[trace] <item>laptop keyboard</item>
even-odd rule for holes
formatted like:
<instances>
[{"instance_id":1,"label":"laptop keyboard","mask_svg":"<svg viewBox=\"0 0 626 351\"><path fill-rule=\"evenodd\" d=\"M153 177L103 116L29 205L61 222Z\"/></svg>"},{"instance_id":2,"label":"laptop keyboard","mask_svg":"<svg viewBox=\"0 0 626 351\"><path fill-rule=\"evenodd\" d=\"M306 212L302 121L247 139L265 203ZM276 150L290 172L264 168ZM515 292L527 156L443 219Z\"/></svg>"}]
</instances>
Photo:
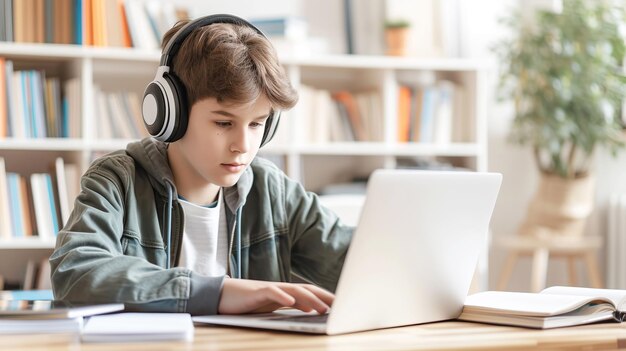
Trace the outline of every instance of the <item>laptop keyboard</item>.
<instances>
[{"instance_id":1,"label":"laptop keyboard","mask_svg":"<svg viewBox=\"0 0 626 351\"><path fill-rule=\"evenodd\" d=\"M316 315L310 315L288 316L279 316L267 318L270 320L283 321L301 322L308 323L327 323L328 314L320 315L314 314Z\"/></svg>"}]
</instances>

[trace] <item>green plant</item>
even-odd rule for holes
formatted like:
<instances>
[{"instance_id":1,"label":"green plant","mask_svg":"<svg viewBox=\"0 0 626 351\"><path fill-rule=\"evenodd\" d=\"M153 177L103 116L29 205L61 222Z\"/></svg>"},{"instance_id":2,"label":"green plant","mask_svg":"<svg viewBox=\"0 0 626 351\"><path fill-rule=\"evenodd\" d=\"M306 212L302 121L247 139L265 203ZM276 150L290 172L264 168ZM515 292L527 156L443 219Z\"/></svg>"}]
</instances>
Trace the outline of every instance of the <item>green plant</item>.
<instances>
[{"instance_id":1,"label":"green plant","mask_svg":"<svg viewBox=\"0 0 626 351\"><path fill-rule=\"evenodd\" d=\"M393 29L406 28L410 27L410 23L408 20L400 19L391 19L385 21L384 26L387 29Z\"/></svg>"},{"instance_id":2,"label":"green plant","mask_svg":"<svg viewBox=\"0 0 626 351\"><path fill-rule=\"evenodd\" d=\"M618 118L622 102L626 95L626 78L622 67L625 51L625 9L608 1L582 0L564 0L562 13L538 11L533 22L524 21L518 12L502 22L513 30L513 37L502 41L494 48L502 63L500 86L501 97L515 101L515 116L510 135L514 141L533 147L536 162L542 172L568 178L577 178L588 174L593 154L597 146L604 145L615 155L624 145L622 129Z\"/></svg>"}]
</instances>

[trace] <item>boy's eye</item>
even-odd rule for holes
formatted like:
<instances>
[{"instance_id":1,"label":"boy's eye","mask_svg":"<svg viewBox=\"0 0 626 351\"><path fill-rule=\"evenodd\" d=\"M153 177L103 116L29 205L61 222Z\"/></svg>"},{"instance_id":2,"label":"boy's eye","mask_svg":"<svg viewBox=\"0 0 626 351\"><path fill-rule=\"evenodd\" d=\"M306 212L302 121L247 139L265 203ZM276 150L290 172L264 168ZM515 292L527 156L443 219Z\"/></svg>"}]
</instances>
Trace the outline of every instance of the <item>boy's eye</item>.
<instances>
[{"instance_id":1,"label":"boy's eye","mask_svg":"<svg viewBox=\"0 0 626 351\"><path fill-rule=\"evenodd\" d=\"M251 127L256 128L262 127L265 124L257 122L252 122L250 125Z\"/></svg>"},{"instance_id":2,"label":"boy's eye","mask_svg":"<svg viewBox=\"0 0 626 351\"><path fill-rule=\"evenodd\" d=\"M231 126L232 123L228 121L215 121L215 124L219 127L223 128Z\"/></svg>"}]
</instances>

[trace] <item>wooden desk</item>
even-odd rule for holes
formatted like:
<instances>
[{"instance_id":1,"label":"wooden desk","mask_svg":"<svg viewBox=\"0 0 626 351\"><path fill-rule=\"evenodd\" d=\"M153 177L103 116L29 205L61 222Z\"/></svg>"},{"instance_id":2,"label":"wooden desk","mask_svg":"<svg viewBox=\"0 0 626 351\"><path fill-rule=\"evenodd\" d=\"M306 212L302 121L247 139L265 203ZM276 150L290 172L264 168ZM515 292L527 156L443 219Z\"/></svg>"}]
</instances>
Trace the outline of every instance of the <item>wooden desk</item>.
<instances>
[{"instance_id":1,"label":"wooden desk","mask_svg":"<svg viewBox=\"0 0 626 351\"><path fill-rule=\"evenodd\" d=\"M0 335L0 351L34 351L47 350L52 351L125 350L142 351L197 350L296 350L300 351L315 350L483 350L521 350L528 349L551 350L611 350L626 348L626 323L618 324L601 324L541 331L521 328L494 326L460 322L443 322L438 323L333 336L320 336L258 330L221 327L196 326L193 343L179 342L135 343L81 344L77 335Z\"/></svg>"}]
</instances>

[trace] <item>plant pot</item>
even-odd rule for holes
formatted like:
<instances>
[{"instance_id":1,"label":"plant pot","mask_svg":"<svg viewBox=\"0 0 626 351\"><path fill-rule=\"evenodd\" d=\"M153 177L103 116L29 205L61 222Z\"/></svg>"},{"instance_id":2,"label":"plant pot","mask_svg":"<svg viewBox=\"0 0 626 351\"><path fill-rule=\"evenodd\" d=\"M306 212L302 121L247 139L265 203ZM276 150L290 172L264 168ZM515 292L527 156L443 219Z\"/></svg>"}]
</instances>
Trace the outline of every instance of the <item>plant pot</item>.
<instances>
[{"instance_id":1,"label":"plant pot","mask_svg":"<svg viewBox=\"0 0 626 351\"><path fill-rule=\"evenodd\" d=\"M385 31L385 36L387 48L387 55L400 56L406 55L407 41L409 32L408 28L387 28Z\"/></svg>"},{"instance_id":2,"label":"plant pot","mask_svg":"<svg viewBox=\"0 0 626 351\"><path fill-rule=\"evenodd\" d=\"M556 176L543 174L536 192L528 207L526 217L519 229L519 235L530 235L538 237L545 237L564 236L575 237L582 236L585 228L586 221L593 209L595 186L595 178L590 176L574 179L566 179Z\"/></svg>"}]
</instances>

